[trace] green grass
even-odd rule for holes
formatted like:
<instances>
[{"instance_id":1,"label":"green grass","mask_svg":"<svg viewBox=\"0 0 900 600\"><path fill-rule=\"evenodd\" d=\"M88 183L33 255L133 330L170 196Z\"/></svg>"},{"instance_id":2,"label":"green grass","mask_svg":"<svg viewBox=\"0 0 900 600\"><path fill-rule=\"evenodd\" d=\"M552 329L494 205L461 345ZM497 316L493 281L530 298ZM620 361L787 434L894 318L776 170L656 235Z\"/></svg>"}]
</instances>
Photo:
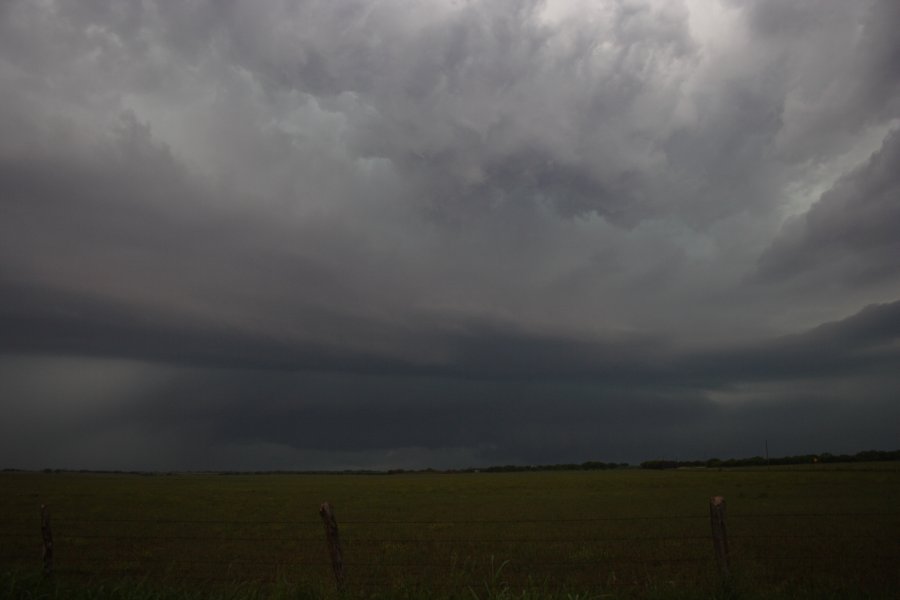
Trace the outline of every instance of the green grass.
<instances>
[{"instance_id":1,"label":"green grass","mask_svg":"<svg viewBox=\"0 0 900 600\"><path fill-rule=\"evenodd\" d=\"M900 580L900 464L882 463L875 465L823 465L774 469L647 471L639 470L572 472L370 475L123 475L0 473L0 571L5 572L0 595L13 598L336 598L317 507L326 498L335 508L342 537L347 583L344 596L355 598L465 598L469 600L548 598L642 598L897 597ZM733 576L726 587L718 575L709 537L708 497L726 496ZM39 504L50 504L55 544L55 572L50 582L34 574L40 569Z\"/></svg>"}]
</instances>

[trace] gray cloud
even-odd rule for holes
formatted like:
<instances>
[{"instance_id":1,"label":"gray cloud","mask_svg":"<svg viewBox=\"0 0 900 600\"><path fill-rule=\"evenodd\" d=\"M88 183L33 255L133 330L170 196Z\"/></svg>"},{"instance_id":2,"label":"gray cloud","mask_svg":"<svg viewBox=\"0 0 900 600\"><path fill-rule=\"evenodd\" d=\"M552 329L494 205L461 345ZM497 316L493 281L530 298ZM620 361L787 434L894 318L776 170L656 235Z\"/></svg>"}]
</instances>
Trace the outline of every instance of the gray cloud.
<instances>
[{"instance_id":1,"label":"gray cloud","mask_svg":"<svg viewBox=\"0 0 900 600\"><path fill-rule=\"evenodd\" d=\"M28 409L17 410L4 424L3 454L12 465L37 468L45 466L124 468L374 468L564 462L590 459L636 461L657 455L681 458L761 454L762 441L768 439L774 452L841 451L890 445L896 437L896 376L829 379L828 384L812 379L794 379L788 387L760 381L704 394L679 386L619 386L587 381L578 383L464 380L445 377L335 374L157 367L148 364L82 360L67 373L62 359L45 359L28 373L19 362L4 361L3 393L28 398ZM35 434L55 442L38 447L30 439ZM90 387L84 380L92 376L97 383Z\"/></svg>"},{"instance_id":2,"label":"gray cloud","mask_svg":"<svg viewBox=\"0 0 900 600\"><path fill-rule=\"evenodd\" d=\"M815 270L824 271L831 277L855 286L873 279L895 278L900 270L900 240L896 233L900 227L900 178L895 165L900 164L900 132L895 130L885 140L882 147L862 167L838 180L804 215L788 223L760 260L760 272L763 277L780 278Z\"/></svg>"},{"instance_id":3,"label":"gray cloud","mask_svg":"<svg viewBox=\"0 0 900 600\"><path fill-rule=\"evenodd\" d=\"M762 431L820 405L791 451L828 449L843 422L849 445L887 444L898 433L881 414L893 410L899 290L896 206L900 105L896 2L597 2L268 2L13 2L0 4L0 356L8 379L2 395L14 432L34 433L6 443L1 459L28 463L29 439L52 435L61 442L39 459L99 465L115 446L118 463L166 467L475 464L750 452ZM42 426L38 413L63 406L68 417ZM120 385L104 387L91 375L109 372ZM154 459L152 438L167 440ZM47 384L42 368L65 384Z\"/></svg>"}]
</instances>

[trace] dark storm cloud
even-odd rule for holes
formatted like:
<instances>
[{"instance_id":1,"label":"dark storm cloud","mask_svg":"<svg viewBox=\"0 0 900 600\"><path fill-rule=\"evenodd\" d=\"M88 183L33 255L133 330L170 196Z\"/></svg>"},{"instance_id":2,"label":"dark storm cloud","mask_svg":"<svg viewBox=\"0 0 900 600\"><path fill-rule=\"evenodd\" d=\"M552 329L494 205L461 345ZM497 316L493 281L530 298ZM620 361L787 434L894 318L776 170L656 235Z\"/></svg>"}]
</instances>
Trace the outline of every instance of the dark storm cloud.
<instances>
[{"instance_id":1,"label":"dark storm cloud","mask_svg":"<svg viewBox=\"0 0 900 600\"><path fill-rule=\"evenodd\" d=\"M762 2L739 3L754 34L761 36L761 42L771 44L781 59L795 67L793 84L786 94L786 115L796 118L796 123L785 123L782 148L786 157L800 160L846 148L847 137L873 122L898 117L898 75L900 67L900 42L890 33L900 13L897 3L886 0L858 3L852 6L833 0L784 3L766 0ZM845 26L849 18L859 23L855 32ZM840 85L835 82L834 72L840 72ZM801 130L794 125L805 126L805 133L798 135Z\"/></svg>"},{"instance_id":2,"label":"dark storm cloud","mask_svg":"<svg viewBox=\"0 0 900 600\"><path fill-rule=\"evenodd\" d=\"M454 465L752 452L760 437L805 419L790 451L848 451L897 439L895 398L900 289L896 168L900 155L898 4L889 0L796 2L416 2L18 1L0 3L0 394L7 412L2 458L29 457L30 439L59 439L38 461L169 468ZM831 444L842 426L849 432L840 449Z\"/></svg>"},{"instance_id":3,"label":"dark storm cloud","mask_svg":"<svg viewBox=\"0 0 900 600\"><path fill-rule=\"evenodd\" d=\"M837 378L869 373L874 376L893 374L900 359L900 300L887 304L871 305L854 315L840 321L823 324L809 331L754 343L718 348L712 353L702 351L688 357L682 365L686 371L711 384L715 381L738 383L750 381L766 381Z\"/></svg>"},{"instance_id":4,"label":"dark storm cloud","mask_svg":"<svg viewBox=\"0 0 900 600\"><path fill-rule=\"evenodd\" d=\"M274 337L239 331L215 324L180 320L164 313L154 313L93 298L46 289L7 286L2 288L3 296L0 321L5 332L1 351L12 354L35 353L66 354L106 357L114 356L190 365L210 365L218 367L248 367L303 369L334 368L364 371L389 367L395 363L379 356L359 356L349 349L308 342L287 343ZM350 328L356 325L324 312L309 311L302 317L323 322L331 321L330 326Z\"/></svg>"},{"instance_id":5,"label":"dark storm cloud","mask_svg":"<svg viewBox=\"0 0 900 600\"><path fill-rule=\"evenodd\" d=\"M33 396L31 408L3 424L2 453L19 466L79 466L79 459L105 468L254 468L475 466L503 463L579 462L588 459L636 461L651 457L699 457L760 454L766 438L775 452L838 451L888 444L895 438L898 409L894 397L900 384L894 375L875 379L794 380L789 387L767 383L744 384L712 398L687 388L659 386L623 387L594 382L568 383L464 380L438 377L242 371L134 367L129 377L118 374L129 369L115 364L83 361L66 373L51 359L39 367L44 378L50 377L65 391L24 381L27 391L72 398L74 390L88 390L75 406ZM3 393L24 394L17 386L16 365L4 366ZM27 439L34 430L44 431L55 443L37 450ZM86 386L85 373L92 373L99 382ZM110 456L110 446L120 450Z\"/></svg>"},{"instance_id":6,"label":"dark storm cloud","mask_svg":"<svg viewBox=\"0 0 900 600\"><path fill-rule=\"evenodd\" d=\"M896 278L900 270L900 195L900 132L895 131L885 139L881 149L873 155L865 165L843 177L813 205L807 213L787 223L770 248L760 258L760 272L762 277L781 279L811 271L822 271L831 278L841 280L852 285L874 278Z\"/></svg>"},{"instance_id":7,"label":"dark storm cloud","mask_svg":"<svg viewBox=\"0 0 900 600\"><path fill-rule=\"evenodd\" d=\"M599 430L621 442L629 435L612 432L638 420L647 432L665 429L665 423L675 418L693 421L706 419L711 403L688 392L671 394L586 384L549 385L506 381L478 381L429 377L393 378L389 376L336 376L322 373L269 379L264 383L255 373L245 373L230 377L230 392L215 387L224 396L216 402L220 415L211 421L205 414L203 421L216 428L209 433L214 443L271 441L304 450L323 449L339 452L383 451L400 447L448 448L461 447L476 448L498 460L506 453L532 453L528 460L539 460L534 448L540 447L559 456L577 456L575 449L589 453ZM171 389L176 398L192 389L174 381ZM153 421L159 413L155 410L141 416L141 422ZM267 410L258 410L259 404L247 403L251 392ZM171 417L184 414L173 401ZM605 442L607 452L614 446Z\"/></svg>"}]
</instances>

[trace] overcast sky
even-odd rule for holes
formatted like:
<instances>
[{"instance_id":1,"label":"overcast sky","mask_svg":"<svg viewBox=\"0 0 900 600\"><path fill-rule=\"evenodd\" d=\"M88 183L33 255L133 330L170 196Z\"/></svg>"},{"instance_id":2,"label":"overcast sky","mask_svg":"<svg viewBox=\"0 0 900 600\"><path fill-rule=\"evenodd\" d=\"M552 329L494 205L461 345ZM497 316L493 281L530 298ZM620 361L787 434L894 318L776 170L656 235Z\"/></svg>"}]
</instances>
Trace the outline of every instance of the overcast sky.
<instances>
[{"instance_id":1,"label":"overcast sky","mask_svg":"<svg viewBox=\"0 0 900 600\"><path fill-rule=\"evenodd\" d=\"M896 0L324 1L2 0L0 12L0 467L140 469L408 468L742 456L799 453L895 449L900 445L900 5Z\"/></svg>"}]
</instances>

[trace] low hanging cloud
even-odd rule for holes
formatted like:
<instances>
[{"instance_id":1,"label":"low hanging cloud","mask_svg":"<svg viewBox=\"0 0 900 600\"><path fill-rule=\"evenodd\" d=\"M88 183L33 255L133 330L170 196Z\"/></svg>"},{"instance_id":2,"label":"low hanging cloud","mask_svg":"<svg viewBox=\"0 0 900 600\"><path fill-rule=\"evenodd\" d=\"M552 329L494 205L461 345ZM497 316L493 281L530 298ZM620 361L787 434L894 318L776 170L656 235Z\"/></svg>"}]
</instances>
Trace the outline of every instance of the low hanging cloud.
<instances>
[{"instance_id":1,"label":"low hanging cloud","mask_svg":"<svg viewBox=\"0 0 900 600\"><path fill-rule=\"evenodd\" d=\"M792 2L693 1L515 2L165 2L12 2L0 4L0 361L6 429L0 459L11 466L150 468L270 468L448 466L757 453L759 438L782 436L786 453L890 446L898 436L894 407L900 292L896 168L900 153L900 43L891 27L900 16L892 0ZM805 431L788 431L804 414Z\"/></svg>"}]
</instances>

